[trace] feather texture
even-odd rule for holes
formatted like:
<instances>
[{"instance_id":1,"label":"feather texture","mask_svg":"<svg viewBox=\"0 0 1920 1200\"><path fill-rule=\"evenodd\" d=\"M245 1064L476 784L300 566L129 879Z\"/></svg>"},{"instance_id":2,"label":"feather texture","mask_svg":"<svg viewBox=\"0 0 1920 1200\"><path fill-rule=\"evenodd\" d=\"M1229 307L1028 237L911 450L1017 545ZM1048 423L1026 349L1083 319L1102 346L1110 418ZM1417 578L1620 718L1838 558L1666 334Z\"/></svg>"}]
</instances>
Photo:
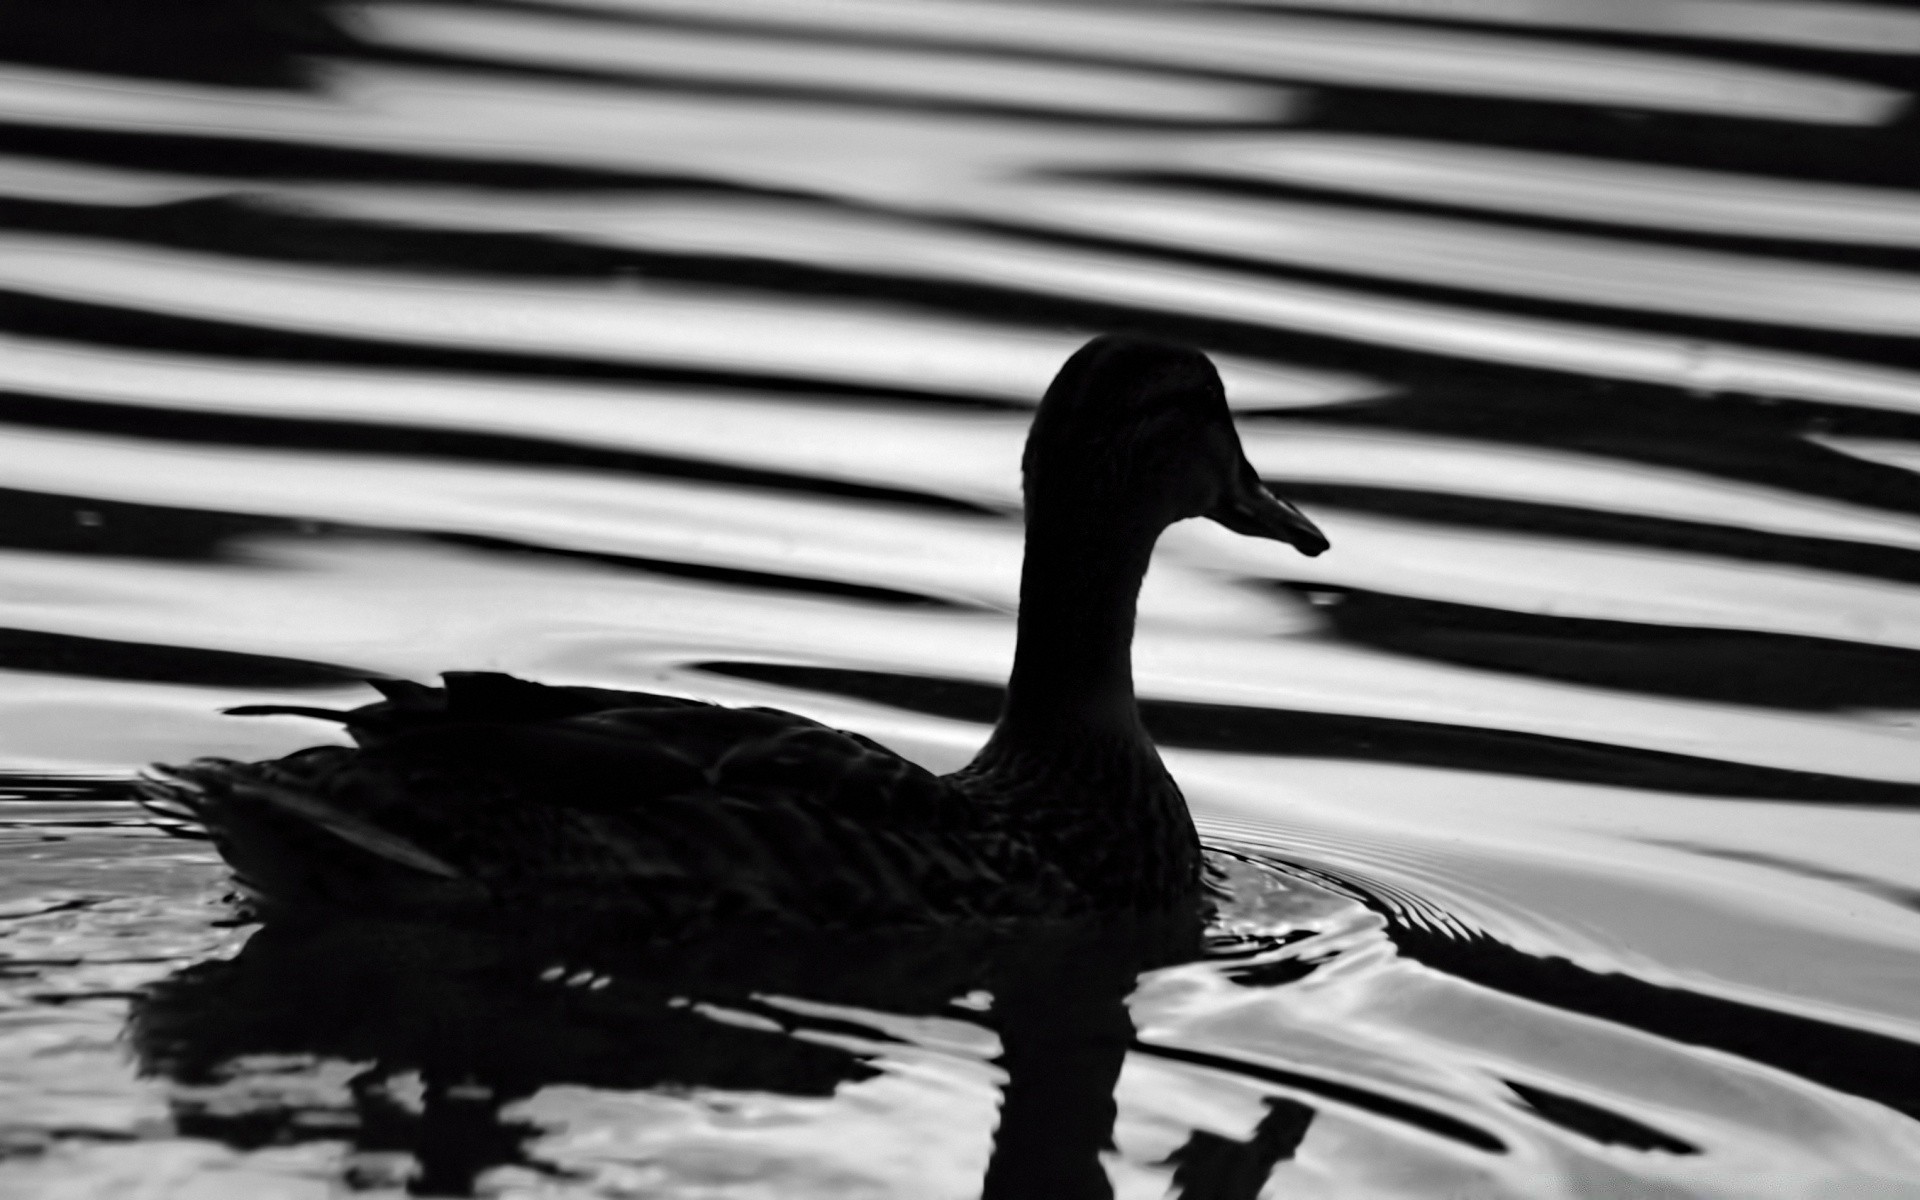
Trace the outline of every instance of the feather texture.
<instances>
[{"instance_id":1,"label":"feather texture","mask_svg":"<svg viewBox=\"0 0 1920 1200\"><path fill-rule=\"evenodd\" d=\"M772 918L822 925L872 925L1085 911L1096 898L1008 819L983 819L979 780L945 781L865 738L778 710L725 708L658 695L540 686L499 674L450 674L445 689L424 688L335 716L360 745L318 747L258 765L209 758L153 772L142 787L154 812L203 824L247 888L267 904L312 904L380 910L425 904L453 911L616 912L682 927L707 919Z\"/></svg>"}]
</instances>

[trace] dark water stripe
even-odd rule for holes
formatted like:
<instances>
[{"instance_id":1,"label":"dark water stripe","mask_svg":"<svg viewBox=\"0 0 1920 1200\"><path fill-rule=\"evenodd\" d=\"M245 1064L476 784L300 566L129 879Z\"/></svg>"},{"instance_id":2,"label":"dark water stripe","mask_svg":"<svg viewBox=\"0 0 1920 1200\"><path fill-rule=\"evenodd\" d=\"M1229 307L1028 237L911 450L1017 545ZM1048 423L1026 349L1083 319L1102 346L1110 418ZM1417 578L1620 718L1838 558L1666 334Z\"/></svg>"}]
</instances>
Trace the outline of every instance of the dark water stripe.
<instances>
[{"instance_id":1,"label":"dark water stripe","mask_svg":"<svg viewBox=\"0 0 1920 1200\"><path fill-rule=\"evenodd\" d=\"M658 453L625 450L530 436L439 427L215 412L70 399L0 389L0 426L84 431L191 445L227 445L485 463L565 467L632 475L720 483L758 489L832 497L997 518L1001 515L988 507L934 493Z\"/></svg>"},{"instance_id":2,"label":"dark water stripe","mask_svg":"<svg viewBox=\"0 0 1920 1200\"><path fill-rule=\"evenodd\" d=\"M0 0L0 59L88 72L254 88L293 89L313 87L315 79L306 55L350 49L353 44L320 0L58 0Z\"/></svg>"},{"instance_id":3,"label":"dark water stripe","mask_svg":"<svg viewBox=\"0 0 1920 1200\"><path fill-rule=\"evenodd\" d=\"M110 778L73 775L44 775L27 772L0 772L0 804L10 801L26 801L39 803L59 801L99 801L132 802L135 792L134 782L124 778Z\"/></svg>"},{"instance_id":4,"label":"dark water stripe","mask_svg":"<svg viewBox=\"0 0 1920 1200\"><path fill-rule=\"evenodd\" d=\"M1803 711L1920 708L1920 650L1790 634L1567 617L1403 596L1335 585L1282 583L1277 586L1312 598L1316 613L1344 641L1423 659L1632 692Z\"/></svg>"},{"instance_id":5,"label":"dark water stripe","mask_svg":"<svg viewBox=\"0 0 1920 1200\"><path fill-rule=\"evenodd\" d=\"M150 205L96 205L70 201L0 198L0 225L18 230L123 241L263 260L473 276L552 279L617 279L634 277L722 283L783 291L814 290L940 306L949 295L968 292L1048 305L1068 314L1079 307L1072 298L914 275L810 265L745 255L693 254L608 245L557 234L438 229L415 224L328 215L260 204L250 198L221 196ZM1623 305L1562 301L1479 287L1430 284L1341 269L1289 265L1209 251L1000 222L927 219L928 230L977 229L1056 247L1079 248L1229 269L1250 276L1328 285L1467 310L1742 343L1759 339L1762 346L1906 368L1920 366L1920 341L1914 336L1808 328L1782 321L1655 312ZM856 206L827 204L843 212ZM1129 305L1131 312L1158 311Z\"/></svg>"},{"instance_id":6,"label":"dark water stripe","mask_svg":"<svg viewBox=\"0 0 1920 1200\"><path fill-rule=\"evenodd\" d=\"M1314 506L1370 513L1426 524L1520 532L1567 539L1673 550L1691 554L1817 569L1823 571L1905 583L1920 582L1920 551L1885 545L1747 529L1712 523L1407 488L1276 480L1270 485L1291 499Z\"/></svg>"},{"instance_id":7,"label":"dark water stripe","mask_svg":"<svg viewBox=\"0 0 1920 1200\"><path fill-rule=\"evenodd\" d=\"M1637 1120L1586 1101L1509 1079L1503 1081L1529 1110L1552 1123L1603 1145L1617 1145L1644 1151L1659 1151L1679 1155L1696 1155L1702 1152L1695 1145Z\"/></svg>"},{"instance_id":8,"label":"dark water stripe","mask_svg":"<svg viewBox=\"0 0 1920 1200\"><path fill-rule=\"evenodd\" d=\"M1778 768L1525 732L1392 718L1143 698L1139 705L1146 728L1161 745L1231 753L1398 763L1707 796L1920 809L1920 785ZM977 724L996 720L1004 689L976 682L899 673L738 661L708 661L692 665L715 674L848 697Z\"/></svg>"},{"instance_id":9,"label":"dark water stripe","mask_svg":"<svg viewBox=\"0 0 1920 1200\"><path fill-rule=\"evenodd\" d=\"M772 393L926 403L951 408L999 411L1030 411L1031 405L981 396L762 373L659 366L563 355L496 351L276 329L237 322L176 316L142 309L67 300L0 288L0 327L20 334L53 340L278 362L305 362L431 372L687 386Z\"/></svg>"},{"instance_id":10,"label":"dark water stripe","mask_svg":"<svg viewBox=\"0 0 1920 1200\"><path fill-rule=\"evenodd\" d=\"M145 205L95 204L61 200L0 198L0 225L16 230L121 241L251 259L463 276L556 279L619 279L648 255L541 233L497 233L324 215L261 203L251 197L222 195Z\"/></svg>"},{"instance_id":11,"label":"dark water stripe","mask_svg":"<svg viewBox=\"0 0 1920 1200\"><path fill-rule=\"evenodd\" d=\"M536 556L592 563L645 573L705 581L762 590L835 597L903 607L961 609L970 607L951 600L899 589L827 578L779 573L701 563L556 547L484 535L460 533L421 533L425 540L498 554Z\"/></svg>"},{"instance_id":12,"label":"dark water stripe","mask_svg":"<svg viewBox=\"0 0 1920 1200\"><path fill-rule=\"evenodd\" d=\"M1775 259L1819 265L1851 265L1883 271L1920 271L1920 246L1704 230L1691 226L1660 226L1641 221L1611 220L1600 214L1587 217L1478 205L1467 202L1345 189L1330 183L1289 182L1193 172L1091 171L1062 173L1089 181L1161 187L1173 194L1185 192L1304 203L1366 212L1471 222L1499 230L1531 231L1636 242L1643 245ZM1610 164L1590 157L1584 163L1603 168Z\"/></svg>"},{"instance_id":13,"label":"dark water stripe","mask_svg":"<svg viewBox=\"0 0 1920 1200\"><path fill-rule=\"evenodd\" d=\"M231 135L101 129L0 120L0 152L175 174L204 174L219 179L316 182L373 182L383 184L441 184L488 191L646 194L665 191L798 198L811 194L692 175L495 158L477 158L452 152L391 150Z\"/></svg>"},{"instance_id":14,"label":"dark water stripe","mask_svg":"<svg viewBox=\"0 0 1920 1200\"><path fill-rule=\"evenodd\" d=\"M233 562L243 558L232 545L240 540L265 535L284 537L314 536L339 528L294 519L124 502L86 497L0 488L0 548L75 555L90 555L176 561Z\"/></svg>"},{"instance_id":15,"label":"dark water stripe","mask_svg":"<svg viewBox=\"0 0 1920 1200\"><path fill-rule=\"evenodd\" d=\"M0 669L76 677L217 687L286 689L328 687L380 677L381 673L305 660L216 649L123 641L15 628L0 628Z\"/></svg>"},{"instance_id":16,"label":"dark water stripe","mask_svg":"<svg viewBox=\"0 0 1920 1200\"><path fill-rule=\"evenodd\" d=\"M1811 879L1839 884L1920 913L1920 889L1893 881L1841 870L1818 864L1784 856L1730 847L1719 847L1697 842L1670 839L1638 838L1641 842L1703 856L1761 866Z\"/></svg>"},{"instance_id":17,"label":"dark water stripe","mask_svg":"<svg viewBox=\"0 0 1920 1200\"><path fill-rule=\"evenodd\" d=\"M1910 189L1920 185L1920 158L1909 153L1916 123L1911 108L1889 125L1873 127L1796 124L1776 121L1667 114L1534 103L1506 103L1474 97L1428 94L1411 103L1403 91L1322 88L1314 106L1311 127L1319 130L1425 140L1446 145L1513 149L1774 177L1786 180L1849 183Z\"/></svg>"},{"instance_id":18,"label":"dark water stripe","mask_svg":"<svg viewBox=\"0 0 1920 1200\"><path fill-rule=\"evenodd\" d=\"M258 564L242 543L256 537L301 538L343 537L436 543L495 554L534 555L588 562L645 573L775 591L826 596L913 607L966 607L950 600L897 589L822 578L548 546L476 534L375 527L0 489L0 548L129 558Z\"/></svg>"},{"instance_id":19,"label":"dark water stripe","mask_svg":"<svg viewBox=\"0 0 1920 1200\"><path fill-rule=\"evenodd\" d=\"M1198 1050L1150 1043L1136 1038L1129 1047L1132 1051L1154 1057L1222 1071L1316 1095L1487 1152L1501 1154L1508 1150L1504 1142L1497 1136L1463 1120L1420 1105L1351 1085L1291 1070Z\"/></svg>"}]
</instances>

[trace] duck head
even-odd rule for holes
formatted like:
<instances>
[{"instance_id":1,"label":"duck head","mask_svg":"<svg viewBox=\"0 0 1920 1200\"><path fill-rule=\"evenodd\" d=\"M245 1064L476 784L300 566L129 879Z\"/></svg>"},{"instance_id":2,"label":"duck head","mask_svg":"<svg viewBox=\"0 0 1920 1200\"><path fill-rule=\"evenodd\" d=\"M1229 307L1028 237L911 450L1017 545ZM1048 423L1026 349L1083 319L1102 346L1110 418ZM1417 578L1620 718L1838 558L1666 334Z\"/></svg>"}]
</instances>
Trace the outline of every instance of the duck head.
<instances>
[{"instance_id":1,"label":"duck head","mask_svg":"<svg viewBox=\"0 0 1920 1200\"><path fill-rule=\"evenodd\" d=\"M1028 520L1047 519L1088 534L1105 527L1152 538L1174 521L1205 516L1240 534L1283 541L1310 557L1328 549L1328 540L1301 511L1266 488L1244 455L1217 371L1206 355L1192 348L1132 336L1105 335L1092 340L1069 359L1048 388L1033 422L1022 463Z\"/></svg>"}]
</instances>

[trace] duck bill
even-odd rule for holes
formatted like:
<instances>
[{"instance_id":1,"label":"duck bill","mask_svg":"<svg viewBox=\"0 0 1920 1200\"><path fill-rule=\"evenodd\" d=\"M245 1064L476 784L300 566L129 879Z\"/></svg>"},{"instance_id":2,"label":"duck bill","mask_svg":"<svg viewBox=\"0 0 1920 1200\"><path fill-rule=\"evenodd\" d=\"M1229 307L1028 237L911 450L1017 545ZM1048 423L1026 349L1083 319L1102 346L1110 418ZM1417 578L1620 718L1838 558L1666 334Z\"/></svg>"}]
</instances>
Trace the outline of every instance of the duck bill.
<instances>
[{"instance_id":1,"label":"duck bill","mask_svg":"<svg viewBox=\"0 0 1920 1200\"><path fill-rule=\"evenodd\" d=\"M1243 463L1233 485L1207 517L1237 533L1286 542L1307 556L1316 556L1329 548L1329 541L1313 522L1293 504L1275 495L1265 487L1251 465Z\"/></svg>"}]
</instances>

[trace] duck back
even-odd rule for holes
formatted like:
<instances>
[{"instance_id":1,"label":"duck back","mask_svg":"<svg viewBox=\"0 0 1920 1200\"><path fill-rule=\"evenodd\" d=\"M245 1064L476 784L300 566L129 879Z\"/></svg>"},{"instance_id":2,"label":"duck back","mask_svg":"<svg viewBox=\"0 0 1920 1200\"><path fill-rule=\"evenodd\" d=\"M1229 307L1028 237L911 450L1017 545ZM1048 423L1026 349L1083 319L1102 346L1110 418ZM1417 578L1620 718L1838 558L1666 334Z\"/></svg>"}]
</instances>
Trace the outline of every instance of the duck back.
<instances>
[{"instance_id":1,"label":"duck back","mask_svg":"<svg viewBox=\"0 0 1920 1200\"><path fill-rule=\"evenodd\" d=\"M784 920L817 926L932 923L1085 909L1082 890L1005 821L981 821L975 796L866 739L778 709L728 708L670 696L534 684L501 674L449 674L444 688L383 683L384 701L346 712L259 706L243 711L321 716L342 722L357 745L316 747L260 764L207 758L163 770L145 784L148 806L183 830L203 829L229 862L244 890L265 909L435 910L448 915L602 915L680 929L739 918Z\"/></svg>"}]
</instances>

